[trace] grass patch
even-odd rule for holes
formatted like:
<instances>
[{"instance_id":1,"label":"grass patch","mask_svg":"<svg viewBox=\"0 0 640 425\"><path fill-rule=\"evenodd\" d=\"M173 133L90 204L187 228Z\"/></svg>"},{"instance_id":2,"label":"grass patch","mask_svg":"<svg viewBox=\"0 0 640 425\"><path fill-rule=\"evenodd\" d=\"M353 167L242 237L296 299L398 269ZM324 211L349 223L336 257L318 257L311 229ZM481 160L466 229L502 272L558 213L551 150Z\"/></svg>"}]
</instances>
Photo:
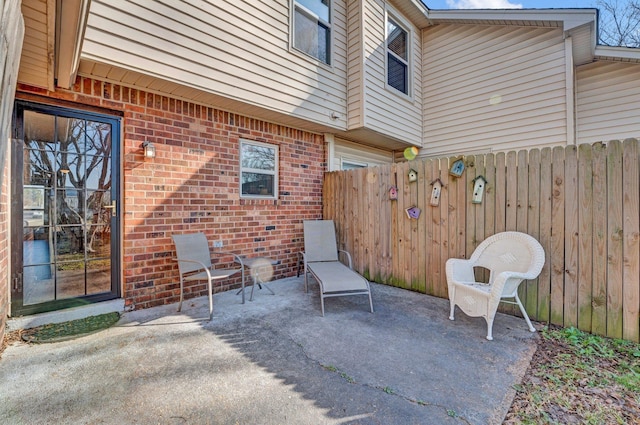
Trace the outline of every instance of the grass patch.
<instances>
[{"instance_id":1,"label":"grass patch","mask_svg":"<svg viewBox=\"0 0 640 425\"><path fill-rule=\"evenodd\" d=\"M118 312L114 312L55 324L49 324L30 329L22 330L21 335L23 340L29 342L38 343L57 342L90 334L107 328L113 325L119 320L120 316Z\"/></svg>"},{"instance_id":2,"label":"grass patch","mask_svg":"<svg viewBox=\"0 0 640 425\"><path fill-rule=\"evenodd\" d=\"M579 423L584 424L617 424L636 423L640 417L640 344L597 336L572 328L545 327L541 332L537 350L522 383L514 387L516 396L504 423L549 424Z\"/></svg>"}]
</instances>

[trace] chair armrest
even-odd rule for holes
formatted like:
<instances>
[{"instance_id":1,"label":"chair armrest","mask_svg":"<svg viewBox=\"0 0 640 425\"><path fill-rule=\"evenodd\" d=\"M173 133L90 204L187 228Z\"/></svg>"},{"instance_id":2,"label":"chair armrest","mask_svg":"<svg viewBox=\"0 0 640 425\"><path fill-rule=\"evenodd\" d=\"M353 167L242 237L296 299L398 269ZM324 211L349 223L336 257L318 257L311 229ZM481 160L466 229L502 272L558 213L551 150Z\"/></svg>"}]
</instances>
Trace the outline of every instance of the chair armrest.
<instances>
[{"instance_id":1,"label":"chair armrest","mask_svg":"<svg viewBox=\"0 0 640 425\"><path fill-rule=\"evenodd\" d=\"M203 263L199 261L190 259L179 259L175 258L175 260L179 263L183 262L196 264L200 266L198 269L191 270L187 272L184 273L184 275L192 275L202 271L206 272L209 279L211 279L211 276L209 268Z\"/></svg>"},{"instance_id":2,"label":"chair armrest","mask_svg":"<svg viewBox=\"0 0 640 425\"><path fill-rule=\"evenodd\" d=\"M473 269L473 262L467 259L463 259L451 258L446 261L446 275L448 280L459 282L475 282L475 277Z\"/></svg>"},{"instance_id":3,"label":"chair armrest","mask_svg":"<svg viewBox=\"0 0 640 425\"><path fill-rule=\"evenodd\" d=\"M492 291L493 296L506 297L510 297L514 296L523 280L535 279L537 275L527 273L508 271L503 271L496 276L493 283L491 293Z\"/></svg>"},{"instance_id":4,"label":"chair armrest","mask_svg":"<svg viewBox=\"0 0 640 425\"><path fill-rule=\"evenodd\" d=\"M348 262L348 264L347 264L350 269L353 269L352 260L351 256L349 252L345 250L338 249L338 254L342 253L346 255Z\"/></svg>"},{"instance_id":5,"label":"chair armrest","mask_svg":"<svg viewBox=\"0 0 640 425\"><path fill-rule=\"evenodd\" d=\"M220 251L211 251L211 253L212 257L216 255L221 256L230 256L234 257L234 261L235 263L239 263L241 267L244 267L243 258L242 260L243 257L239 255L232 252Z\"/></svg>"}]
</instances>

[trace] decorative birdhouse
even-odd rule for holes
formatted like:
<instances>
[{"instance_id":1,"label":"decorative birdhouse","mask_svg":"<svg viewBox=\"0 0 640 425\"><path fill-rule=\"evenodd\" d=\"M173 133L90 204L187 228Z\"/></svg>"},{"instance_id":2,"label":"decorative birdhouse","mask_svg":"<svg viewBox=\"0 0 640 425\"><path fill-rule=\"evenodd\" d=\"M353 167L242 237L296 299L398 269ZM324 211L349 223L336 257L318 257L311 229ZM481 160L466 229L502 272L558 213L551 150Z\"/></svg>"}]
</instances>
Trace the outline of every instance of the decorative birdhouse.
<instances>
[{"instance_id":1,"label":"decorative birdhouse","mask_svg":"<svg viewBox=\"0 0 640 425\"><path fill-rule=\"evenodd\" d=\"M418 176L418 172L416 170L412 169L410 169L408 173L408 178L409 182L413 182L417 181Z\"/></svg>"},{"instance_id":2,"label":"decorative birdhouse","mask_svg":"<svg viewBox=\"0 0 640 425\"><path fill-rule=\"evenodd\" d=\"M474 185L472 200L472 203L477 204L482 203L482 200L485 188L487 182L484 176L480 175L473 179Z\"/></svg>"},{"instance_id":3,"label":"decorative birdhouse","mask_svg":"<svg viewBox=\"0 0 640 425\"><path fill-rule=\"evenodd\" d=\"M443 182L438 178L431 182L432 187L433 185L431 196L430 205L434 206L438 206L442 187L443 187Z\"/></svg>"},{"instance_id":4,"label":"decorative birdhouse","mask_svg":"<svg viewBox=\"0 0 640 425\"><path fill-rule=\"evenodd\" d=\"M413 219L418 219L420 215L421 211L420 208L416 207L417 206L413 206L409 208L408 208L405 210L408 217L408 218Z\"/></svg>"},{"instance_id":5,"label":"decorative birdhouse","mask_svg":"<svg viewBox=\"0 0 640 425\"><path fill-rule=\"evenodd\" d=\"M398 190L396 186L391 186L389 189L389 199L392 200L397 200L398 198Z\"/></svg>"},{"instance_id":6,"label":"decorative birdhouse","mask_svg":"<svg viewBox=\"0 0 640 425\"><path fill-rule=\"evenodd\" d=\"M459 158L453 162L450 168L450 174L456 177L460 177L464 171L465 167L464 161L462 157Z\"/></svg>"}]
</instances>

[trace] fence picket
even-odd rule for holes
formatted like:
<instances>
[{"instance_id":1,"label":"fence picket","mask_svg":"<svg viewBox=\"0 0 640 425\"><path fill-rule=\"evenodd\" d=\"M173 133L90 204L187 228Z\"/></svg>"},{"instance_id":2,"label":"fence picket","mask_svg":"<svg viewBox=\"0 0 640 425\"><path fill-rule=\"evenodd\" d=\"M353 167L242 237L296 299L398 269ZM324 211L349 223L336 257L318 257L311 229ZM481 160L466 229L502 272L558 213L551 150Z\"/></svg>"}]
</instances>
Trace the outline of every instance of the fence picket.
<instances>
[{"instance_id":1,"label":"fence picket","mask_svg":"<svg viewBox=\"0 0 640 425\"><path fill-rule=\"evenodd\" d=\"M593 207L594 211L593 220L593 255L591 259L593 271L592 292L592 315L591 332L600 335L607 336L607 261L607 227L608 223L607 214L603 213L607 210L607 153L604 144L598 143L593 146Z\"/></svg>"},{"instance_id":2,"label":"fence picket","mask_svg":"<svg viewBox=\"0 0 640 425\"><path fill-rule=\"evenodd\" d=\"M562 325L564 316L564 212L565 208L564 197L564 181L565 177L564 156L564 148L560 147L555 147L552 152L553 157L552 162L552 194L551 251L551 301L550 320L552 324Z\"/></svg>"},{"instance_id":3,"label":"fence picket","mask_svg":"<svg viewBox=\"0 0 640 425\"><path fill-rule=\"evenodd\" d=\"M607 202L608 230L607 253L608 262L607 269L607 336L614 338L621 338L623 326L622 301L623 293L622 289L623 279L622 266L623 244L623 220L622 197L622 147L620 141L611 141L607 147L608 152L607 159Z\"/></svg>"},{"instance_id":4,"label":"fence picket","mask_svg":"<svg viewBox=\"0 0 640 425\"><path fill-rule=\"evenodd\" d=\"M639 174L638 163L639 159L638 144L633 140L625 140L623 144L623 152L624 156L623 163L623 215L624 219L623 228L624 243L623 248L623 304L623 329L622 338L630 340L638 341L639 333L640 283L640 263L639 250L640 237Z\"/></svg>"},{"instance_id":5,"label":"fence picket","mask_svg":"<svg viewBox=\"0 0 640 425\"><path fill-rule=\"evenodd\" d=\"M593 149L590 145L584 144L579 146L578 153L578 229L578 286L577 297L578 315L577 319L579 328L590 332L592 319L592 293L594 269L592 260L593 254L593 167Z\"/></svg>"},{"instance_id":6,"label":"fence picket","mask_svg":"<svg viewBox=\"0 0 640 425\"><path fill-rule=\"evenodd\" d=\"M537 319L541 321L550 322L551 288L551 263L552 207L552 183L553 179L552 170L552 150L549 148L543 148L540 153L540 217L539 221L540 231L540 236L539 240L545 252L545 263L538 279L538 310Z\"/></svg>"},{"instance_id":7,"label":"fence picket","mask_svg":"<svg viewBox=\"0 0 640 425\"><path fill-rule=\"evenodd\" d=\"M565 200L565 228L564 232L565 238L564 283L564 323L570 326L577 326L578 316L578 290L577 286L578 272L578 234L579 230L578 209L579 202L578 197L578 185L577 181L578 173L577 149L575 145L570 145L565 148L565 188L564 192Z\"/></svg>"},{"instance_id":8,"label":"fence picket","mask_svg":"<svg viewBox=\"0 0 640 425\"><path fill-rule=\"evenodd\" d=\"M525 232L533 236L536 240L540 241L540 231L539 227L540 211L540 150L534 149L529 152L528 173L527 179L528 181L528 200L526 205L527 209L527 228ZM531 317L537 318L538 310L538 294L539 278L525 282L523 286L526 286L526 298L523 302L528 313Z\"/></svg>"}]
</instances>

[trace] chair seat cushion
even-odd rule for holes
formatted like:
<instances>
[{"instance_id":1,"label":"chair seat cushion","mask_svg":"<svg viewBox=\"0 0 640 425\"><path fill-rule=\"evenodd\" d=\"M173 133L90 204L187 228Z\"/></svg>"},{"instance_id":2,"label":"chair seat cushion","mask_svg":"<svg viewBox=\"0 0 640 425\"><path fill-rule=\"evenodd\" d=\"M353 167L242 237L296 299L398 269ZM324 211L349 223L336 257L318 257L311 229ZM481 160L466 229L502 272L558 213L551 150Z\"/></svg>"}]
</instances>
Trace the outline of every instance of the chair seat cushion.
<instances>
[{"instance_id":1,"label":"chair seat cushion","mask_svg":"<svg viewBox=\"0 0 640 425\"><path fill-rule=\"evenodd\" d=\"M459 287L463 287L472 289L484 294L490 294L492 286L488 284L484 283L476 282L452 282Z\"/></svg>"},{"instance_id":2,"label":"chair seat cushion","mask_svg":"<svg viewBox=\"0 0 640 425\"><path fill-rule=\"evenodd\" d=\"M321 284L323 293L357 291L369 291L368 284L366 279L339 261L331 261L329 262L317 262L307 263L308 268Z\"/></svg>"},{"instance_id":3,"label":"chair seat cushion","mask_svg":"<svg viewBox=\"0 0 640 425\"><path fill-rule=\"evenodd\" d=\"M236 269L210 269L212 279L221 279L229 277L234 274L242 270L238 268ZM202 272L186 276L184 278L185 282L186 281L207 280L208 278L206 272Z\"/></svg>"}]
</instances>

